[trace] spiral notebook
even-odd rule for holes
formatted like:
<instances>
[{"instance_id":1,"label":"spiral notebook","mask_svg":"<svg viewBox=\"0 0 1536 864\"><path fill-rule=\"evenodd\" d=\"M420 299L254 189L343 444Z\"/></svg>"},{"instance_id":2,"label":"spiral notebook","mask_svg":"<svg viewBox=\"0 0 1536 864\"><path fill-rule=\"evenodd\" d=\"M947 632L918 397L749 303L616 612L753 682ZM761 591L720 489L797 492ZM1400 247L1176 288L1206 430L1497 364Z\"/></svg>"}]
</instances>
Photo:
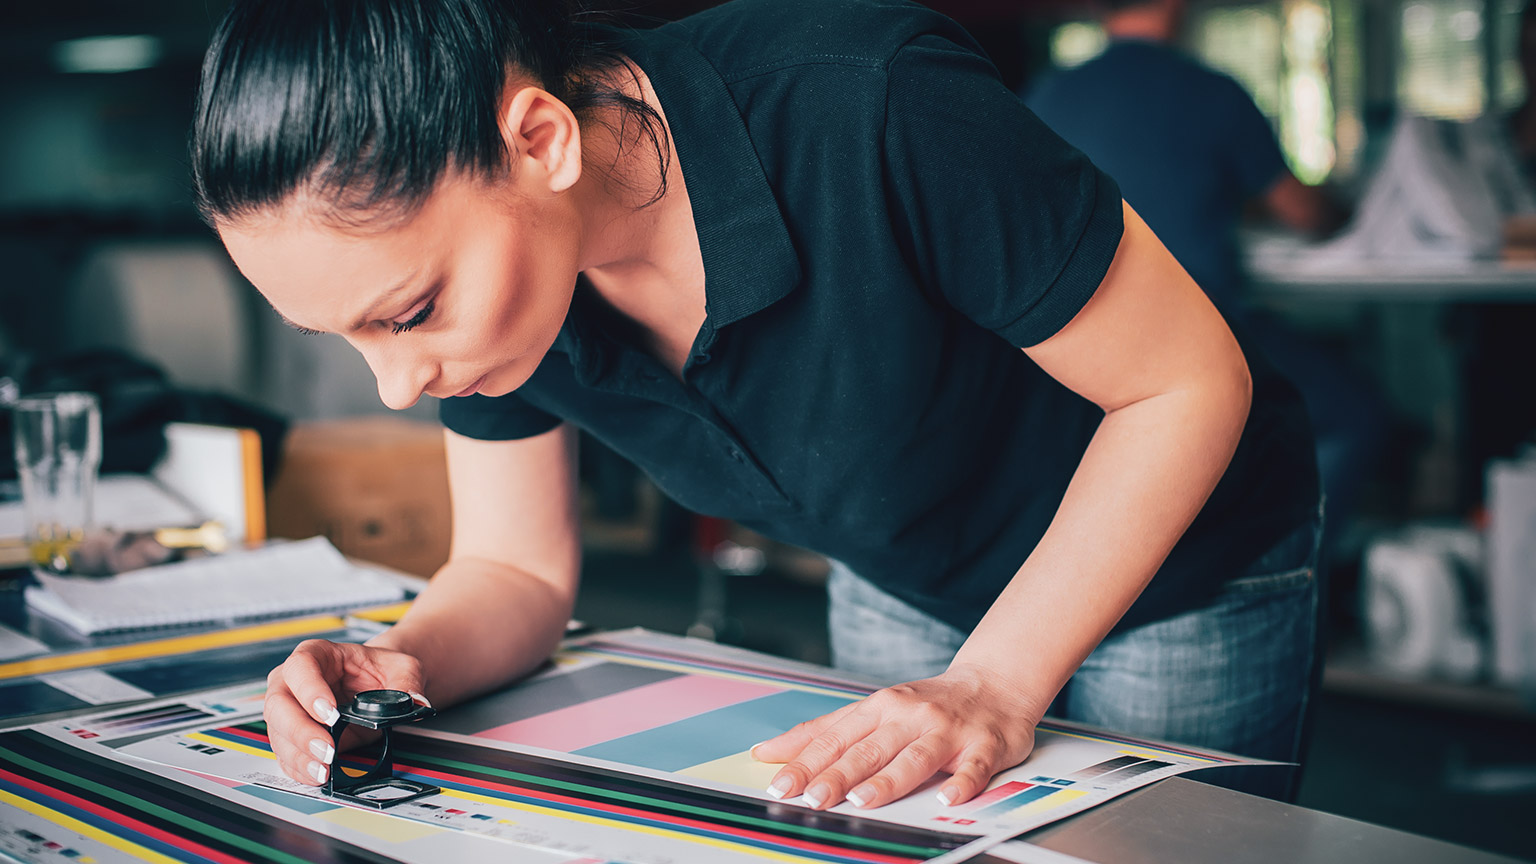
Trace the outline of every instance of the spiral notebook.
<instances>
[{"instance_id":1,"label":"spiral notebook","mask_svg":"<svg viewBox=\"0 0 1536 864\"><path fill-rule=\"evenodd\" d=\"M105 578L66 577L37 574L38 585L26 589L26 602L31 610L61 621L80 633L91 634L289 616L312 612L350 610L400 601L405 590L384 575L351 565L323 536L310 539L132 571Z\"/></svg>"}]
</instances>

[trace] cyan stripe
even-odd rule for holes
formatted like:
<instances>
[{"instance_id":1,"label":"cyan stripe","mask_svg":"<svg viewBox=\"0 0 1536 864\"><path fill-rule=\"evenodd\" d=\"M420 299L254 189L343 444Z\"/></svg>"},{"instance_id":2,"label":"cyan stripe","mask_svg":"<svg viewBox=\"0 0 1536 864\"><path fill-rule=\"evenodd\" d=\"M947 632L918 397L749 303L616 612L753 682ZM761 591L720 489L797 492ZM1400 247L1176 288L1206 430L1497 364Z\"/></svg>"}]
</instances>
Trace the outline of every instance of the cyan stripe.
<instances>
[{"instance_id":1,"label":"cyan stripe","mask_svg":"<svg viewBox=\"0 0 1536 864\"><path fill-rule=\"evenodd\" d=\"M677 771L746 751L754 744L778 735L799 723L839 709L856 698L789 690L717 709L659 727L597 744L575 751L578 755L664 771Z\"/></svg>"},{"instance_id":2,"label":"cyan stripe","mask_svg":"<svg viewBox=\"0 0 1536 864\"><path fill-rule=\"evenodd\" d=\"M979 820L996 818L1034 801L1055 793L1060 789L1052 786L1034 786L986 807L968 816L972 819Z\"/></svg>"}]
</instances>

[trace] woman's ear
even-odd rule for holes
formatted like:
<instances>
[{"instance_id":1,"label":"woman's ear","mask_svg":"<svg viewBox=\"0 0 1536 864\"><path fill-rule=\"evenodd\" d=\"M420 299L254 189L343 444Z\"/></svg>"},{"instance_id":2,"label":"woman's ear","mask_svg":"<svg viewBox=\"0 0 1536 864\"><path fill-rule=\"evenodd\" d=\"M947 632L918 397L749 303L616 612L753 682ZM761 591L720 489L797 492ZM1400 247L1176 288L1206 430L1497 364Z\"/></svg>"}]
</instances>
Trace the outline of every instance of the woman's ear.
<instances>
[{"instance_id":1,"label":"woman's ear","mask_svg":"<svg viewBox=\"0 0 1536 864\"><path fill-rule=\"evenodd\" d=\"M514 169L513 176L531 192L542 190L553 193L563 192L573 186L581 176L582 164L580 125L573 113L563 102L541 88L527 85L513 90L509 83L510 97L504 100L501 120L502 132Z\"/></svg>"}]
</instances>

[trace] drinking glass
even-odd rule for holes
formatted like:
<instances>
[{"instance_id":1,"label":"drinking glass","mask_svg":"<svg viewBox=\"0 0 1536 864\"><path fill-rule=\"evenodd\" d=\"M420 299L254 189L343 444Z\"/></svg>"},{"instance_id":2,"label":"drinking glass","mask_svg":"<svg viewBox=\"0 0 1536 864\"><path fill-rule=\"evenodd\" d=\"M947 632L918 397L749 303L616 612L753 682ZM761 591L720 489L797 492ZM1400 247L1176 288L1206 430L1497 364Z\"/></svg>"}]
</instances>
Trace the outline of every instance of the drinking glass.
<instances>
[{"instance_id":1,"label":"drinking glass","mask_svg":"<svg viewBox=\"0 0 1536 864\"><path fill-rule=\"evenodd\" d=\"M101 428L99 404L94 394L79 392L42 393L19 399L13 406L13 427L16 462L21 484L27 543L33 564L49 570L69 572L71 554L92 525L95 488L101 457Z\"/></svg>"}]
</instances>

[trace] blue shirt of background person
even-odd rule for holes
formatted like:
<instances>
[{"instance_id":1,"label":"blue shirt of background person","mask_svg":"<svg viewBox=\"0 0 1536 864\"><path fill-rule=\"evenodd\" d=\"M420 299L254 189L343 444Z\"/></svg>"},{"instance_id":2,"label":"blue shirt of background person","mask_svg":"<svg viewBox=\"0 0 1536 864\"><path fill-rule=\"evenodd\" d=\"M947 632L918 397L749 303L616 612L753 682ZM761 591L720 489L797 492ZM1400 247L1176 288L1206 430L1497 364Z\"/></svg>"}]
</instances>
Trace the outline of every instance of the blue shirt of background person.
<instances>
[{"instance_id":1,"label":"blue shirt of background person","mask_svg":"<svg viewBox=\"0 0 1536 864\"><path fill-rule=\"evenodd\" d=\"M1193 278L1228 316L1237 308L1243 277L1236 231L1245 203L1260 198L1281 221L1301 230L1316 231L1327 218L1316 193L1296 180L1288 169L1270 124L1238 82L1187 57L1169 43L1178 30L1184 0L1154 0L1113 11L1105 22L1113 41L1101 55L1079 66L1048 74L1025 98L1030 109L1119 183L1126 201L1140 213ZM1123 25L1144 13L1158 15L1168 33Z\"/></svg>"},{"instance_id":2,"label":"blue shirt of background person","mask_svg":"<svg viewBox=\"0 0 1536 864\"><path fill-rule=\"evenodd\" d=\"M1077 67L1047 74L1026 97L1027 105L1054 130L1118 182L1122 193L1240 334L1297 386L1306 402L1317 438L1319 467L1328 502L1326 534L1332 544L1341 538L1386 432L1389 413L1372 383L1354 374L1347 362L1280 319L1244 303L1245 276L1237 232L1245 207L1255 203L1285 226L1315 236L1337 227L1345 215L1321 189L1301 183L1287 167L1270 124L1239 83L1177 50L1187 0L1097 0L1111 44L1101 55Z\"/></svg>"}]
</instances>

